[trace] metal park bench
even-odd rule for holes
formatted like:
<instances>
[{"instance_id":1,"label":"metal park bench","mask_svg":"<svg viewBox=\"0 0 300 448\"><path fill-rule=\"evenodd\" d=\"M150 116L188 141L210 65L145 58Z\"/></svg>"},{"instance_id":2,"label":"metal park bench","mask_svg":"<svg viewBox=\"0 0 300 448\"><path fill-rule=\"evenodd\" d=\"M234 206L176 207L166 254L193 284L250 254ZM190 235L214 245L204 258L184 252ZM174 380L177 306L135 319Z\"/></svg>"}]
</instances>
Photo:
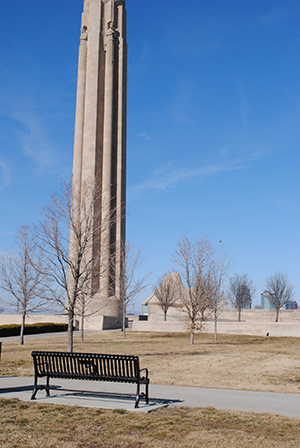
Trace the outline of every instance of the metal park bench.
<instances>
[{"instance_id":1,"label":"metal park bench","mask_svg":"<svg viewBox=\"0 0 300 448\"><path fill-rule=\"evenodd\" d=\"M50 378L74 379L83 380L105 381L114 382L133 383L137 384L137 388L135 404L136 409L139 404L140 398L145 398L146 403L149 403L148 389L149 387L148 369L139 369L139 358L135 356L100 354L72 353L62 352L39 351L33 351L31 354L33 358L35 372L34 389L30 400L34 400L38 390L45 389L48 396L50 395L49 388L49 382ZM38 378L46 377L46 385L38 385ZM145 385L145 393L140 392L140 385ZM145 372L145 376L141 376L141 372Z\"/></svg>"}]
</instances>

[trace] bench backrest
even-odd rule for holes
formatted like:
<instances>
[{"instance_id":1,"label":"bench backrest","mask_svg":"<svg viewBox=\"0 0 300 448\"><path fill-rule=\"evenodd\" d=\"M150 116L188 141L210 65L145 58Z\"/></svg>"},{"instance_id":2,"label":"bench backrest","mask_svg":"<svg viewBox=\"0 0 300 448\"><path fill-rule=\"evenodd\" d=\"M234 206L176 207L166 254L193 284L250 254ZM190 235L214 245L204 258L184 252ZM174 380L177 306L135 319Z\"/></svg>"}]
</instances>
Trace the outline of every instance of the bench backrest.
<instances>
[{"instance_id":1,"label":"bench backrest","mask_svg":"<svg viewBox=\"0 0 300 448\"><path fill-rule=\"evenodd\" d=\"M112 355L106 354L90 354L57 352L33 351L32 355L34 362L35 372L38 377L49 375L52 377L98 380L104 380L113 381L115 380L127 382L139 382L140 371L139 366L139 358L136 356Z\"/></svg>"}]
</instances>

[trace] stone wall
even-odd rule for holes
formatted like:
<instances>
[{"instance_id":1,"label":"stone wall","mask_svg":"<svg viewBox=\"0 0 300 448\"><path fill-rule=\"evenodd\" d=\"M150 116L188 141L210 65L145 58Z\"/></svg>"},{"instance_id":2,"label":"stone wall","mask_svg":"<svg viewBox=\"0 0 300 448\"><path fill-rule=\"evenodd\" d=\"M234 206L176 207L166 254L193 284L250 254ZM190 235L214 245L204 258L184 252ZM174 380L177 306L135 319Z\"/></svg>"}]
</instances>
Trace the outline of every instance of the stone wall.
<instances>
[{"instance_id":1,"label":"stone wall","mask_svg":"<svg viewBox=\"0 0 300 448\"><path fill-rule=\"evenodd\" d=\"M224 310L218 321L218 334L241 334L265 336L268 331L270 336L275 336L279 337L283 336L300 337L300 309L297 310L282 310L280 313L280 321L275 324L275 312L272 310L244 310L242 313L242 321L238 323L236 310ZM130 326L133 331L150 331L173 332L187 331L186 326L181 316L167 316L167 322L163 322L163 316L152 314L147 322L138 320L138 316L129 316ZM100 331L108 327L113 328L120 328L120 323L118 318L114 318L114 322L104 322L102 315L99 322L99 317L92 316L86 319L85 326L86 330ZM67 316L62 314L58 315L32 315L27 317L26 323L31 324L37 322L67 323ZM21 324L21 315L12 315L0 314L0 325L9 324ZM206 322L203 331L209 333L214 333L214 326L213 322Z\"/></svg>"},{"instance_id":2,"label":"stone wall","mask_svg":"<svg viewBox=\"0 0 300 448\"><path fill-rule=\"evenodd\" d=\"M238 334L262 336L266 336L268 331L269 336L284 337L300 337L300 325L294 322L290 323L279 322L277 323L269 321L253 322L228 322L220 321L217 326L218 334ZM187 331L186 324L182 321L176 321L148 321L144 322L140 321L134 321L132 327L134 331L172 332L182 332ZM203 332L206 333L214 333L214 322L208 322L204 325Z\"/></svg>"},{"instance_id":3,"label":"stone wall","mask_svg":"<svg viewBox=\"0 0 300 448\"><path fill-rule=\"evenodd\" d=\"M63 314L51 315L43 315L37 314L39 315L31 315L26 317L26 324L41 323L49 322L50 323L66 323L68 322L67 315ZM21 315L14 314L10 315L4 314L0 314L0 325L15 324L21 324Z\"/></svg>"},{"instance_id":4,"label":"stone wall","mask_svg":"<svg viewBox=\"0 0 300 448\"><path fill-rule=\"evenodd\" d=\"M242 310L241 317L241 322L266 322L264 321L275 322L275 310L268 310L255 309L251 310ZM289 310L281 309L279 315L279 322L298 322L300 325L300 309L294 310ZM148 319L149 321L158 322L163 321L163 314L160 307L155 304L149 306ZM224 309L221 313L219 319L221 321L238 321L238 311L233 309ZM167 316L167 320L172 321L178 321L182 320L182 313L178 309L174 308L169 310Z\"/></svg>"},{"instance_id":5,"label":"stone wall","mask_svg":"<svg viewBox=\"0 0 300 448\"><path fill-rule=\"evenodd\" d=\"M280 310L278 323L275 322L275 310L242 310L241 317L241 322L238 322L238 311L233 309L224 309L221 313L218 320L218 334L239 334L265 336L267 332L271 336L283 337L282 336L300 337L300 309L294 310ZM150 302L148 306L148 322L138 322L134 321L132 327L134 331L157 331L168 332L187 331L182 314L176 307L172 308L168 311L167 318L167 322L165 322L161 308L157 303ZM209 333L214 333L214 326L213 322L206 322L202 331Z\"/></svg>"}]
</instances>

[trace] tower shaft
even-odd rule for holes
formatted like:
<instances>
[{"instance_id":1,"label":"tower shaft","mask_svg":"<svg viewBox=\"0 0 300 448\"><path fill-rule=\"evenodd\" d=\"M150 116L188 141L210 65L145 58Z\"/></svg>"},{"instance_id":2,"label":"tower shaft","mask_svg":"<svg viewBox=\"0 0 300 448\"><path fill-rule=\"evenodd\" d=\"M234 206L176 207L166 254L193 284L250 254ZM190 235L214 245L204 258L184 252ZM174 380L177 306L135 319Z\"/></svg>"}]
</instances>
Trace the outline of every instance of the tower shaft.
<instances>
[{"instance_id":1,"label":"tower shaft","mask_svg":"<svg viewBox=\"0 0 300 448\"><path fill-rule=\"evenodd\" d=\"M110 219L110 224L103 229L98 237L95 236L92 249L94 254L100 254L98 275L94 278L92 288L96 291L95 300L99 301L101 315L118 316L117 299L107 301L109 297L118 297L118 289L122 272L122 252L125 242L126 169L126 103L127 69L126 16L125 0L85 0L83 13L79 51L75 129L73 172L73 190L79 196L84 182L93 177L102 188L101 200L94 203L95 213L100 206L103 223Z\"/></svg>"}]
</instances>

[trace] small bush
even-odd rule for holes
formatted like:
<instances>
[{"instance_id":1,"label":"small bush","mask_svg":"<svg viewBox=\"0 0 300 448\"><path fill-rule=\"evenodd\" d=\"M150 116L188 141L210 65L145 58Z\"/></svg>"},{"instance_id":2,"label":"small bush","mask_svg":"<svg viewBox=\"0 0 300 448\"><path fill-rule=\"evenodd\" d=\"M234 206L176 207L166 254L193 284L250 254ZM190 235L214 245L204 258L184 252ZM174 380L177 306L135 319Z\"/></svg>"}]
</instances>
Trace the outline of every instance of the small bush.
<instances>
[{"instance_id":1,"label":"small bush","mask_svg":"<svg viewBox=\"0 0 300 448\"><path fill-rule=\"evenodd\" d=\"M67 331L68 325L64 323L37 323L25 325L25 335L34 334L46 333L61 332ZM8 325L0 325L0 337L19 336L20 334L21 324L10 324Z\"/></svg>"}]
</instances>

